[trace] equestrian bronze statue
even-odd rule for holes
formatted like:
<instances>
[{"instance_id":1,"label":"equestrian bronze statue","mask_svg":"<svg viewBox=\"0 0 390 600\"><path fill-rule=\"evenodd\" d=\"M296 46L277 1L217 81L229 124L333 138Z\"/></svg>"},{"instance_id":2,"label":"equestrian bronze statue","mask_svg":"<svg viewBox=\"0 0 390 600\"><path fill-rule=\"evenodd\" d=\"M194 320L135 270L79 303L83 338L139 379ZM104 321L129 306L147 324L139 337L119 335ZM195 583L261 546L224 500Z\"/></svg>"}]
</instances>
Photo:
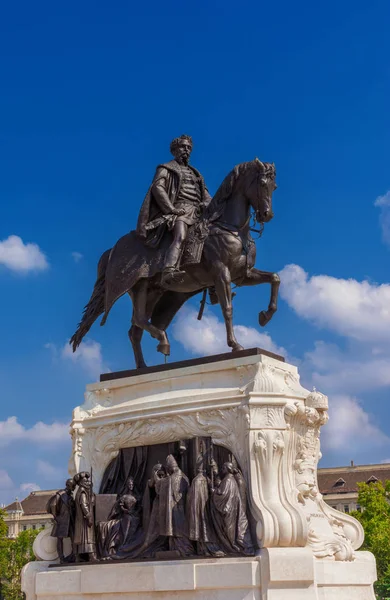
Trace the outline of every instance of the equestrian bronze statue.
<instances>
[{"instance_id":1,"label":"equestrian bronze statue","mask_svg":"<svg viewBox=\"0 0 390 600\"><path fill-rule=\"evenodd\" d=\"M98 264L97 280L77 330L70 340L74 352L97 318L103 314L101 325L105 324L113 304L125 293L129 294L133 303L132 325L129 331L137 368L146 367L142 352L141 341L144 329L159 341L157 349L165 355L171 354L166 330L180 308L188 299L201 292L209 292L212 303L219 302L225 320L228 346L235 352L243 349L234 335L231 285L250 286L267 283L272 287L268 309L259 313L259 325L265 326L276 311L280 281L277 274L254 268L256 253L255 243L251 235L251 214L253 209L255 223L259 224L260 230L273 218L272 195L276 188L274 164L264 163L257 159L237 165L226 177L212 199L201 174L189 164L192 142L190 136L182 136L172 141L171 148L174 160L158 166L154 179L142 205L136 230L121 237L114 247L103 253Z\"/></svg>"}]
</instances>

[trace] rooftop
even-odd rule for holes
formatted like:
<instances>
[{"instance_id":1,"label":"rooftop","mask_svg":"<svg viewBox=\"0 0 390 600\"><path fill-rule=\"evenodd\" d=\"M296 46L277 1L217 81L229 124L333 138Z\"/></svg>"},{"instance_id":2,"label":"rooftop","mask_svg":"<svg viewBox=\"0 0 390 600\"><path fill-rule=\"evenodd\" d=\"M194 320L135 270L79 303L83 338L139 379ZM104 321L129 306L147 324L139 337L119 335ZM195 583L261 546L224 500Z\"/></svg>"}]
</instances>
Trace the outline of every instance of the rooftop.
<instances>
[{"instance_id":1,"label":"rooftop","mask_svg":"<svg viewBox=\"0 0 390 600\"><path fill-rule=\"evenodd\" d=\"M350 466L318 469L318 481L320 492L324 495L331 494L357 492L358 490L357 483L365 483L390 480L390 464L356 465L352 462Z\"/></svg>"},{"instance_id":2,"label":"rooftop","mask_svg":"<svg viewBox=\"0 0 390 600\"><path fill-rule=\"evenodd\" d=\"M22 501L16 500L4 508L5 511L8 512L19 510L22 508L24 515L29 516L42 514L46 513L46 505L49 498L58 490L41 490L32 492Z\"/></svg>"}]
</instances>

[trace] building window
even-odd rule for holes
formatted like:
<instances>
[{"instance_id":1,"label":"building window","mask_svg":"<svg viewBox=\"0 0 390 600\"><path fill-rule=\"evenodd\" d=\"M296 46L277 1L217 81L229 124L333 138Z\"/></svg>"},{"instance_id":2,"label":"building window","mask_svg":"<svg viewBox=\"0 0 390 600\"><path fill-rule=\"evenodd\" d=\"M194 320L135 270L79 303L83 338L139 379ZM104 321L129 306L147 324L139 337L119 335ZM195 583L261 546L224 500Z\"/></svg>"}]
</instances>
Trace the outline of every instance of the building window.
<instances>
[{"instance_id":1,"label":"building window","mask_svg":"<svg viewBox=\"0 0 390 600\"><path fill-rule=\"evenodd\" d=\"M36 529L36 525L34 523L32 526L33 531L34 530Z\"/></svg>"},{"instance_id":2,"label":"building window","mask_svg":"<svg viewBox=\"0 0 390 600\"><path fill-rule=\"evenodd\" d=\"M371 483L375 483L379 481L377 477L373 476L371 476L367 481L366 483L368 484Z\"/></svg>"},{"instance_id":3,"label":"building window","mask_svg":"<svg viewBox=\"0 0 390 600\"><path fill-rule=\"evenodd\" d=\"M339 488L344 486L346 482L345 481L344 479L340 478L335 482L336 483L332 486L334 487L338 487Z\"/></svg>"},{"instance_id":4,"label":"building window","mask_svg":"<svg viewBox=\"0 0 390 600\"><path fill-rule=\"evenodd\" d=\"M360 504L357 504L356 506L356 510L360 512L364 512L362 510L362 506L361 508Z\"/></svg>"},{"instance_id":5,"label":"building window","mask_svg":"<svg viewBox=\"0 0 390 600\"><path fill-rule=\"evenodd\" d=\"M23 531L26 531L27 530L27 526L25 525L23 525Z\"/></svg>"},{"instance_id":6,"label":"building window","mask_svg":"<svg viewBox=\"0 0 390 600\"><path fill-rule=\"evenodd\" d=\"M345 513L349 513L349 505L344 505L344 511Z\"/></svg>"}]
</instances>

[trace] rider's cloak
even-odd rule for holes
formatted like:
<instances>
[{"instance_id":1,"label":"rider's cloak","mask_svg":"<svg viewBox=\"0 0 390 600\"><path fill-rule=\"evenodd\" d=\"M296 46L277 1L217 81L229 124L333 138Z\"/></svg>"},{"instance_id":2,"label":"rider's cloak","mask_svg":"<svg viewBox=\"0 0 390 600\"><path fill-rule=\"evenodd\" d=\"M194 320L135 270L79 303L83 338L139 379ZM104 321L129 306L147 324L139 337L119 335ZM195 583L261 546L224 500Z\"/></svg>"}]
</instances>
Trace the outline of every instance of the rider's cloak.
<instances>
[{"instance_id":1,"label":"rider's cloak","mask_svg":"<svg viewBox=\"0 0 390 600\"><path fill-rule=\"evenodd\" d=\"M104 324L113 305L120 296L127 292L142 278L150 278L162 271L164 266L165 254L172 240L172 235L166 222L148 231L147 225L156 219L164 215L170 215L177 199L182 181L180 165L174 160L158 166L152 183L142 204L136 230L132 231L121 237L111 251L105 274L105 313L101 324ZM212 200L206 188L203 177L194 167L190 167L201 181L202 200L206 205ZM156 186L162 179L166 180L163 186ZM161 193L161 187L166 191Z\"/></svg>"},{"instance_id":2,"label":"rider's cloak","mask_svg":"<svg viewBox=\"0 0 390 600\"><path fill-rule=\"evenodd\" d=\"M152 183L146 195L140 210L136 231L138 235L144 242L148 246L152 248L158 248L167 228L167 222L163 223L148 231L146 226L161 216L172 214L172 209L175 205L182 183L182 174L179 164L174 160L158 166ZM199 172L193 167L188 165L192 170L200 181L202 201L207 204L212 200L208 192L203 178ZM157 186L162 180L165 180L165 186Z\"/></svg>"}]
</instances>

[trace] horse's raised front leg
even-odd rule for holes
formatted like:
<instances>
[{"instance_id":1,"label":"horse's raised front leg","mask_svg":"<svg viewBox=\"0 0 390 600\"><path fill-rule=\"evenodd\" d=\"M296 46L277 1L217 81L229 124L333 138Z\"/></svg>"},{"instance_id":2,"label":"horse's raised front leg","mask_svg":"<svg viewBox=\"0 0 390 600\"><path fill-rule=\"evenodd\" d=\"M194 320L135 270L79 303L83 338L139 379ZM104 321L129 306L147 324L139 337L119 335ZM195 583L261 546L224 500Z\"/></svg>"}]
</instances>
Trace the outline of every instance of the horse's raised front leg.
<instances>
[{"instance_id":1,"label":"horse's raised front leg","mask_svg":"<svg viewBox=\"0 0 390 600\"><path fill-rule=\"evenodd\" d=\"M240 282L240 286L244 286L257 285L267 283L271 284L271 292L269 305L267 310L259 312L259 324L263 327L269 322L274 314L277 310L278 293L280 284L280 279L279 274L260 270L252 268L248 273L244 280Z\"/></svg>"},{"instance_id":2,"label":"horse's raised front leg","mask_svg":"<svg viewBox=\"0 0 390 600\"><path fill-rule=\"evenodd\" d=\"M239 351L244 349L236 340L233 327L233 310L232 303L231 280L229 269L221 263L216 263L213 268L214 276L214 284L215 288L225 321L227 336L227 345L232 348L232 351Z\"/></svg>"},{"instance_id":3,"label":"horse's raised front leg","mask_svg":"<svg viewBox=\"0 0 390 600\"><path fill-rule=\"evenodd\" d=\"M158 294L148 293L148 281L142 278L129 293L130 293L133 303L133 317L132 319L133 325L149 332L153 338L159 339L157 350L165 355L170 355L170 345L166 333L162 330L152 325L149 319L152 313L155 304L163 292L162 291Z\"/></svg>"}]
</instances>

